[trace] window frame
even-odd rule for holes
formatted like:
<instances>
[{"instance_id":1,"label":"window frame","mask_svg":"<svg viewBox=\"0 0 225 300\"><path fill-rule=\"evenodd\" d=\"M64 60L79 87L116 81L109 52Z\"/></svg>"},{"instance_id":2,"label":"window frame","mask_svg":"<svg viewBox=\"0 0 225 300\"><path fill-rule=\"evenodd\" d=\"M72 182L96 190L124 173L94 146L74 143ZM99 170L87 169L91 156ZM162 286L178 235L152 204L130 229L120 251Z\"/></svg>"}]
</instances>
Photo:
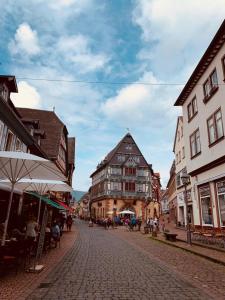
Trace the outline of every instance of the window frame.
<instances>
[{"instance_id":1,"label":"window frame","mask_svg":"<svg viewBox=\"0 0 225 300\"><path fill-rule=\"evenodd\" d=\"M206 121L208 136L208 146L211 147L219 142L224 139L224 134L223 121L221 107L220 107L212 114L208 117ZM220 137L218 137L218 129L217 124L216 115L219 111L221 114L222 129L223 135ZM212 143L210 140L210 135L209 124L209 120L213 119L213 125L215 137L215 139Z\"/></svg>"},{"instance_id":2,"label":"window frame","mask_svg":"<svg viewBox=\"0 0 225 300\"><path fill-rule=\"evenodd\" d=\"M202 226L208 226L212 227L214 226L213 209L212 202L212 198L210 185L209 182L198 187L199 202L200 206L200 218ZM210 216L211 216L211 224L209 223L206 224L205 222L203 225L203 221L206 222L203 219L202 201L202 199L206 199L204 198L209 198L209 207L211 210L211 214L207 214ZM209 191L209 194L205 196L201 196L201 191L199 190L206 188L204 187L208 187Z\"/></svg>"},{"instance_id":3,"label":"window frame","mask_svg":"<svg viewBox=\"0 0 225 300\"><path fill-rule=\"evenodd\" d=\"M200 131L198 127L189 137L190 147L190 152L191 156L190 158L192 159L201 154L201 146L200 135ZM192 152L192 145L191 140L192 136L195 136L195 149L197 152L197 144L196 140L197 142L196 135L197 137L197 132L199 132L199 139L200 147L200 151L195 153L194 155Z\"/></svg>"},{"instance_id":4,"label":"window frame","mask_svg":"<svg viewBox=\"0 0 225 300\"><path fill-rule=\"evenodd\" d=\"M203 85L203 92L204 96L203 101L205 103L207 103L217 91L219 87L218 82L218 78L217 71L216 67L215 67L204 82ZM216 71L217 83L216 85L213 85L212 80L213 75ZM205 87L208 81L209 83L209 85L210 89L208 94L207 95Z\"/></svg>"},{"instance_id":5,"label":"window frame","mask_svg":"<svg viewBox=\"0 0 225 300\"><path fill-rule=\"evenodd\" d=\"M187 106L187 108L188 122L189 122L196 116L198 112L197 99L196 94L192 99ZM196 107L196 111L194 111L194 107ZM194 104L195 102L195 106Z\"/></svg>"},{"instance_id":6,"label":"window frame","mask_svg":"<svg viewBox=\"0 0 225 300\"><path fill-rule=\"evenodd\" d=\"M225 83L225 55L223 55L221 59L222 67L224 79L223 80Z\"/></svg>"},{"instance_id":7,"label":"window frame","mask_svg":"<svg viewBox=\"0 0 225 300\"><path fill-rule=\"evenodd\" d=\"M225 192L220 192L219 194L218 189L218 184L225 181L225 179L223 178L219 179L219 180L215 182L215 188L217 200L218 206L219 219L220 225L221 227L225 227L225 222L224 220L224 224L223 224L221 216L221 208L219 198L220 195L225 195Z\"/></svg>"}]
</instances>

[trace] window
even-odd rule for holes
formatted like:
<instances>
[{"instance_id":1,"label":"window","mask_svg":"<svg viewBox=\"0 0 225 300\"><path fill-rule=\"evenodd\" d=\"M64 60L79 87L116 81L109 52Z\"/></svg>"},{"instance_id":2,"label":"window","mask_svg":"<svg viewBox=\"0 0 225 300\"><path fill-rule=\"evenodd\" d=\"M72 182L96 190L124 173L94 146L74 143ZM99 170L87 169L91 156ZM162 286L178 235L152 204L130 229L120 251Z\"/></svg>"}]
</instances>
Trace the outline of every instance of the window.
<instances>
[{"instance_id":1,"label":"window","mask_svg":"<svg viewBox=\"0 0 225 300\"><path fill-rule=\"evenodd\" d=\"M181 137L183 137L183 126L181 126Z\"/></svg>"},{"instance_id":2,"label":"window","mask_svg":"<svg viewBox=\"0 0 225 300\"><path fill-rule=\"evenodd\" d=\"M127 144L125 147L126 150L132 150L132 145Z\"/></svg>"},{"instance_id":3,"label":"window","mask_svg":"<svg viewBox=\"0 0 225 300\"><path fill-rule=\"evenodd\" d=\"M212 144L224 136L223 130L222 117L221 111L220 109L216 111L207 121L208 132L209 142L210 146Z\"/></svg>"},{"instance_id":4,"label":"window","mask_svg":"<svg viewBox=\"0 0 225 300\"><path fill-rule=\"evenodd\" d=\"M125 170L125 176L131 176L136 175L136 168L132 168L126 167Z\"/></svg>"},{"instance_id":5,"label":"window","mask_svg":"<svg viewBox=\"0 0 225 300\"><path fill-rule=\"evenodd\" d=\"M111 190L116 190L120 191L121 189L121 183L119 182L111 182Z\"/></svg>"},{"instance_id":6,"label":"window","mask_svg":"<svg viewBox=\"0 0 225 300\"><path fill-rule=\"evenodd\" d=\"M195 96L190 103L189 103L187 107L188 113L188 121L190 121L197 113L198 112L197 107L197 100Z\"/></svg>"},{"instance_id":7,"label":"window","mask_svg":"<svg viewBox=\"0 0 225 300\"><path fill-rule=\"evenodd\" d=\"M190 137L190 142L191 154L191 158L195 157L195 156L201 152L200 139L200 133L198 128Z\"/></svg>"},{"instance_id":8,"label":"window","mask_svg":"<svg viewBox=\"0 0 225 300\"><path fill-rule=\"evenodd\" d=\"M5 151L9 151L12 150L13 135L11 132L8 132L7 138L5 146Z\"/></svg>"},{"instance_id":9,"label":"window","mask_svg":"<svg viewBox=\"0 0 225 300\"><path fill-rule=\"evenodd\" d=\"M176 154L176 164L178 164L178 154Z\"/></svg>"},{"instance_id":10,"label":"window","mask_svg":"<svg viewBox=\"0 0 225 300\"><path fill-rule=\"evenodd\" d=\"M22 144L20 140L18 139L17 138L16 143L15 150L17 151L21 151L22 149Z\"/></svg>"},{"instance_id":11,"label":"window","mask_svg":"<svg viewBox=\"0 0 225 300\"><path fill-rule=\"evenodd\" d=\"M111 169L111 174L114 175L121 175L121 168L117 168L113 167Z\"/></svg>"},{"instance_id":12,"label":"window","mask_svg":"<svg viewBox=\"0 0 225 300\"><path fill-rule=\"evenodd\" d=\"M125 191L128 191L135 192L135 183L133 182L125 182Z\"/></svg>"},{"instance_id":13,"label":"window","mask_svg":"<svg viewBox=\"0 0 225 300\"><path fill-rule=\"evenodd\" d=\"M182 150L182 159L186 158L185 157L185 149L183 145Z\"/></svg>"},{"instance_id":14,"label":"window","mask_svg":"<svg viewBox=\"0 0 225 300\"><path fill-rule=\"evenodd\" d=\"M145 192L145 184L137 184L137 187L136 188L137 192Z\"/></svg>"},{"instance_id":15,"label":"window","mask_svg":"<svg viewBox=\"0 0 225 300\"><path fill-rule=\"evenodd\" d=\"M210 189L209 185L205 185L205 186L199 188L200 201L201 207L202 217L202 221L203 225L212 225L212 211L211 202Z\"/></svg>"},{"instance_id":16,"label":"window","mask_svg":"<svg viewBox=\"0 0 225 300\"><path fill-rule=\"evenodd\" d=\"M137 176L146 176L144 177L148 176L148 170L144 169L138 169L137 172Z\"/></svg>"},{"instance_id":17,"label":"window","mask_svg":"<svg viewBox=\"0 0 225 300\"><path fill-rule=\"evenodd\" d=\"M124 162L125 160L125 156L121 155L118 155L117 158L119 162Z\"/></svg>"},{"instance_id":18,"label":"window","mask_svg":"<svg viewBox=\"0 0 225 300\"><path fill-rule=\"evenodd\" d=\"M179 164L181 161L181 151L179 151L178 154L179 160Z\"/></svg>"},{"instance_id":19,"label":"window","mask_svg":"<svg viewBox=\"0 0 225 300\"><path fill-rule=\"evenodd\" d=\"M209 99L214 93L217 90L218 86L218 81L216 69L214 69L214 70L210 75L203 85L204 97L204 102L207 102Z\"/></svg>"},{"instance_id":20,"label":"window","mask_svg":"<svg viewBox=\"0 0 225 300\"><path fill-rule=\"evenodd\" d=\"M8 90L6 86L4 84L0 84L0 95L1 95L3 99L7 101L8 94Z\"/></svg>"},{"instance_id":21,"label":"window","mask_svg":"<svg viewBox=\"0 0 225 300\"><path fill-rule=\"evenodd\" d=\"M217 190L217 195L219 204L219 208L220 218L221 226L225 226L225 180L224 180L222 181L221 181L216 184Z\"/></svg>"},{"instance_id":22,"label":"window","mask_svg":"<svg viewBox=\"0 0 225 300\"><path fill-rule=\"evenodd\" d=\"M224 55L221 60L222 62L223 73L224 77L224 82L225 80L225 55Z\"/></svg>"},{"instance_id":23,"label":"window","mask_svg":"<svg viewBox=\"0 0 225 300\"><path fill-rule=\"evenodd\" d=\"M178 141L180 141L180 132L178 130Z\"/></svg>"},{"instance_id":24,"label":"window","mask_svg":"<svg viewBox=\"0 0 225 300\"><path fill-rule=\"evenodd\" d=\"M180 174L179 172L176 176L176 183L177 187L181 186L182 185L180 175Z\"/></svg>"}]
</instances>

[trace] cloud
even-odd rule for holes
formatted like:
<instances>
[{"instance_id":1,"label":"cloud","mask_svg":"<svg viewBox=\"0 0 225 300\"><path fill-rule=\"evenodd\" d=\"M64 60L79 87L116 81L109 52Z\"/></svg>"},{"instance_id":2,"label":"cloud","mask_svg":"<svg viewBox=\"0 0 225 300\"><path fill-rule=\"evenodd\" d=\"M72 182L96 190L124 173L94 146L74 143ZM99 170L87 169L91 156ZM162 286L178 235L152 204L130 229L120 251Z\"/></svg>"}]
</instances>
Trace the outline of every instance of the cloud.
<instances>
[{"instance_id":1,"label":"cloud","mask_svg":"<svg viewBox=\"0 0 225 300\"><path fill-rule=\"evenodd\" d=\"M92 50L90 44L90 40L86 36L79 34L80 35L66 36L60 38L57 44L57 51L63 55L64 59L68 62L72 63L76 66L79 73L83 73L92 72L101 69L105 66L109 59L107 58L105 54L95 54Z\"/></svg>"},{"instance_id":2,"label":"cloud","mask_svg":"<svg viewBox=\"0 0 225 300\"><path fill-rule=\"evenodd\" d=\"M141 28L142 32L142 37L143 47L139 53L138 58L143 61L148 61L154 71L162 78L175 78L179 78L179 74L183 67L187 67L188 64L192 65L197 63L202 53L206 48L224 18L225 12L224 0L205 0L203 5L203 0L191 0L187 1L173 0L137 0L133 14L133 22Z\"/></svg>"},{"instance_id":3,"label":"cloud","mask_svg":"<svg viewBox=\"0 0 225 300\"><path fill-rule=\"evenodd\" d=\"M146 72L136 83L129 85L118 90L116 95L106 100L106 101L102 106L102 110L106 116L123 126L128 127L139 127L148 126L149 130L151 130L168 126L168 122L176 116L177 112L172 106L173 100L173 95L177 88L164 86L151 72ZM146 85L140 83L150 83L153 85ZM165 119L165 123L161 121Z\"/></svg>"},{"instance_id":4,"label":"cloud","mask_svg":"<svg viewBox=\"0 0 225 300\"><path fill-rule=\"evenodd\" d=\"M23 56L24 54L29 56L30 57L37 55L41 52L41 51L38 39L37 33L36 31L31 29L30 25L26 23L21 23L15 33L14 39L10 41L9 45L9 49L12 55L19 55Z\"/></svg>"},{"instance_id":5,"label":"cloud","mask_svg":"<svg viewBox=\"0 0 225 300\"><path fill-rule=\"evenodd\" d=\"M40 108L41 106L41 98L39 94L35 88L25 81L20 81L18 84L18 93L12 93L11 96L13 102L16 107L36 108Z\"/></svg>"}]
</instances>

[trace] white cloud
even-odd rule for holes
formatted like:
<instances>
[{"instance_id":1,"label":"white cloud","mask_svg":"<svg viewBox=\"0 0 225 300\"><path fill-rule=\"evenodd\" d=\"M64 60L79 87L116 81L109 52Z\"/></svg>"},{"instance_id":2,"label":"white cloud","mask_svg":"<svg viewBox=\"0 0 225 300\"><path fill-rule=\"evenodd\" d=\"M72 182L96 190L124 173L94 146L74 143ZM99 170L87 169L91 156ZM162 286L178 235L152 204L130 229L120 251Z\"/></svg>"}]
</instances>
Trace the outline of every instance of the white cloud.
<instances>
[{"instance_id":1,"label":"white cloud","mask_svg":"<svg viewBox=\"0 0 225 300\"><path fill-rule=\"evenodd\" d=\"M49 2L49 6L54 9L56 10L60 10L66 8L71 9L71 6L73 9L73 13L80 13L83 11L84 11L92 4L93 0L56 0L50 0Z\"/></svg>"},{"instance_id":2,"label":"white cloud","mask_svg":"<svg viewBox=\"0 0 225 300\"><path fill-rule=\"evenodd\" d=\"M178 74L184 66L196 64L202 53L206 48L224 18L225 12L224 0L217 0L213 1L209 0L191 0L187 1L173 0L137 0L133 15L133 22L141 28L142 32L143 47L138 56L141 60L149 61L154 70L161 74L161 78L168 78L168 74L174 78Z\"/></svg>"},{"instance_id":3,"label":"white cloud","mask_svg":"<svg viewBox=\"0 0 225 300\"><path fill-rule=\"evenodd\" d=\"M25 54L29 56L29 57L34 56L40 53L41 51L38 39L37 32L31 28L29 24L25 23L23 23L19 25L18 29L17 29L13 40L11 40L9 44L9 48L10 52L14 55L20 54L21 56Z\"/></svg>"},{"instance_id":4,"label":"white cloud","mask_svg":"<svg viewBox=\"0 0 225 300\"><path fill-rule=\"evenodd\" d=\"M72 63L77 66L77 72L82 73L92 72L101 69L105 66L108 61L108 59L105 54L95 54L92 50L90 44L90 40L86 37L80 34L80 35L66 36L60 38L57 44L57 49L59 53L61 53L66 61Z\"/></svg>"},{"instance_id":5,"label":"white cloud","mask_svg":"<svg viewBox=\"0 0 225 300\"><path fill-rule=\"evenodd\" d=\"M139 128L145 125L151 130L151 128L158 128L167 126L167 122L171 120L177 113L176 109L173 108L173 95L177 88L159 85L162 83L155 78L151 72L147 72L134 84L121 88L114 97L109 98L102 106L102 110L108 118L112 119L121 125L132 128L134 126ZM154 85L142 85L141 82L151 83ZM161 122L163 118L166 122Z\"/></svg>"},{"instance_id":6,"label":"white cloud","mask_svg":"<svg viewBox=\"0 0 225 300\"><path fill-rule=\"evenodd\" d=\"M41 106L41 97L37 91L35 87L32 86L25 81L20 81L18 84L18 93L15 93L11 94L11 97L13 102L16 107L36 108L40 108Z\"/></svg>"}]
</instances>

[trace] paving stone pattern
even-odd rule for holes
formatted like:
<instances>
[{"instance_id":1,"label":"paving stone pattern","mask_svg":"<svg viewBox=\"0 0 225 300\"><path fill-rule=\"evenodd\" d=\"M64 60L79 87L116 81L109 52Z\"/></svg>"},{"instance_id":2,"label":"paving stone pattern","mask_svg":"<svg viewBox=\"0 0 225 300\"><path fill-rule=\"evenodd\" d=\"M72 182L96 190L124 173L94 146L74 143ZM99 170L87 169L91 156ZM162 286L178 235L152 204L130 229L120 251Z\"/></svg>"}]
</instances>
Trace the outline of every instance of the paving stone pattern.
<instances>
[{"instance_id":1,"label":"paving stone pattern","mask_svg":"<svg viewBox=\"0 0 225 300\"><path fill-rule=\"evenodd\" d=\"M109 230L105 230L99 227L89 228L86 223L78 222L79 235L74 246L68 255L62 261L27 299L31 300L46 299L44 300L67 299L95 299L99 300L116 299L171 299L177 299L181 300L186 299L213 299L185 280L175 272L151 258L144 252L133 246L125 240L114 234Z\"/></svg>"}]
</instances>

